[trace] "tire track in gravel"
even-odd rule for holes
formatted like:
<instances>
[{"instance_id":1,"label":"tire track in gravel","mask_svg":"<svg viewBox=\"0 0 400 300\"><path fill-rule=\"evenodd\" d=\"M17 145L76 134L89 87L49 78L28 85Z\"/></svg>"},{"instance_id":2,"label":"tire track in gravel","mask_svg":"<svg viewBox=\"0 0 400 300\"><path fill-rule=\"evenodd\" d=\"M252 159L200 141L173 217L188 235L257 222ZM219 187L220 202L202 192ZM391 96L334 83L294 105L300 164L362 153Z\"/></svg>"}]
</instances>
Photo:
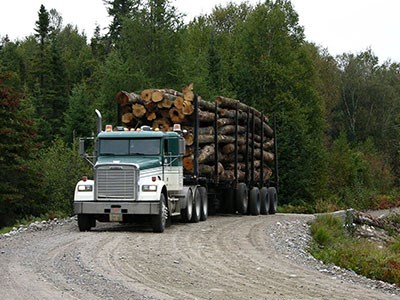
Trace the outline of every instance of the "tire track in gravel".
<instances>
[{"instance_id":1,"label":"tire track in gravel","mask_svg":"<svg viewBox=\"0 0 400 300\"><path fill-rule=\"evenodd\" d=\"M16 248L12 247L15 252L11 258L7 263L8 267L8 272L3 275L8 283L8 288L5 289L6 295L2 294L6 300L7 299L74 299L74 297L63 292L42 276L41 267L42 267L48 271L54 270L51 268L47 270L46 266L48 250L43 248L44 244L47 249L50 245L46 243L46 235L51 232L41 233L33 233L30 235L38 237L28 240L30 241L25 241L24 236L20 238ZM7 295L7 291L12 293L15 295ZM44 259L39 259L44 256Z\"/></svg>"},{"instance_id":2,"label":"tire track in gravel","mask_svg":"<svg viewBox=\"0 0 400 300\"><path fill-rule=\"evenodd\" d=\"M8 299L175 299L216 299L220 300L249 299L332 299L388 299L389 295L363 286L332 279L329 275L296 264L275 250L269 230L279 222L290 220L309 220L311 216L277 214L272 216L224 216L210 217L208 221L195 224L174 224L162 234L153 234L147 227L127 226L116 224L98 224L97 228L91 232L80 233L75 223L45 231L26 233L8 240L0 240L0 286L1 298Z\"/></svg>"},{"instance_id":3,"label":"tire track in gravel","mask_svg":"<svg viewBox=\"0 0 400 300\"><path fill-rule=\"evenodd\" d=\"M138 237L135 233L124 233L125 237L120 236L118 239L114 239L99 251L96 260L96 265L99 270L107 270L107 277L115 281L118 281L123 283L125 287L136 291L142 295L147 295L156 299L174 299L161 292L164 287L143 272L142 268L143 268L142 264L145 260L137 250L136 252L135 245L140 245L134 241L138 239ZM146 238L146 243L147 247L151 248L151 240L154 236L151 232ZM135 255L131 255L132 251Z\"/></svg>"}]
</instances>

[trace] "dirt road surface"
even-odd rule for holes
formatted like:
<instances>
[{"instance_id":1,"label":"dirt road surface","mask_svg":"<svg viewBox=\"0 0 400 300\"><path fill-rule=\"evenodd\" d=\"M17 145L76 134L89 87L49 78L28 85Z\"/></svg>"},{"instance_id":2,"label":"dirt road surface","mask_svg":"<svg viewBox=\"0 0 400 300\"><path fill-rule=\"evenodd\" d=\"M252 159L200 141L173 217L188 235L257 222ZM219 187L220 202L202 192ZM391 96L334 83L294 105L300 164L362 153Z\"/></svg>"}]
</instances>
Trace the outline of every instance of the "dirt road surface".
<instances>
[{"instance_id":1,"label":"dirt road surface","mask_svg":"<svg viewBox=\"0 0 400 300\"><path fill-rule=\"evenodd\" d=\"M210 217L207 221L194 224L174 224L162 234L153 234L149 228L116 224L100 223L92 232L78 232L76 221L39 231L22 233L12 237L0 239L0 299L230 299L399 299L399 295L389 295L378 290L373 290L360 284L337 280L321 272L296 264L286 256L278 253L271 238L270 229L279 222L298 220L306 221L313 216L276 214L272 216L220 216Z\"/></svg>"}]
</instances>

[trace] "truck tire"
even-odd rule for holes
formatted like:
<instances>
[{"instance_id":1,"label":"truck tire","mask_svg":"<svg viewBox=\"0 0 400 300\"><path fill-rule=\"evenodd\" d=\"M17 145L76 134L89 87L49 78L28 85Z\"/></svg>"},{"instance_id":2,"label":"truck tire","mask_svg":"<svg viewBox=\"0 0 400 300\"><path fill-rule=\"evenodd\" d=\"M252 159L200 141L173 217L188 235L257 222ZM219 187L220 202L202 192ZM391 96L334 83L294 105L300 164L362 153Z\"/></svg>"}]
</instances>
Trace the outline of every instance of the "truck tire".
<instances>
[{"instance_id":1,"label":"truck tire","mask_svg":"<svg viewBox=\"0 0 400 300\"><path fill-rule=\"evenodd\" d=\"M190 189L188 189L185 198L187 204L186 207L181 210L181 220L184 222L190 222L191 218L192 218L193 208L193 199L192 190Z\"/></svg>"},{"instance_id":2,"label":"truck tire","mask_svg":"<svg viewBox=\"0 0 400 300\"><path fill-rule=\"evenodd\" d=\"M250 214L255 216L260 214L260 191L258 187L253 187L250 192L249 197L249 210Z\"/></svg>"},{"instance_id":3,"label":"truck tire","mask_svg":"<svg viewBox=\"0 0 400 300\"><path fill-rule=\"evenodd\" d=\"M278 202L277 192L275 188L276 187L271 187L269 188L268 189L268 196L270 204L269 209L269 214L274 214L277 212L277 208Z\"/></svg>"},{"instance_id":4,"label":"truck tire","mask_svg":"<svg viewBox=\"0 0 400 300\"><path fill-rule=\"evenodd\" d=\"M268 194L268 188L266 187L262 187L260 190L260 214L265 215L266 215L269 213L269 209L270 205Z\"/></svg>"},{"instance_id":5,"label":"truck tire","mask_svg":"<svg viewBox=\"0 0 400 300\"><path fill-rule=\"evenodd\" d=\"M200 221L201 213L201 196L199 190L199 188L196 188L194 195L193 204L194 204L193 209L191 221L193 223L197 223Z\"/></svg>"},{"instance_id":6,"label":"truck tire","mask_svg":"<svg viewBox=\"0 0 400 300\"><path fill-rule=\"evenodd\" d=\"M77 215L78 219L78 225L79 229L81 232L86 231L90 231L91 228L93 223L92 219L95 220L90 215L86 214L79 214Z\"/></svg>"},{"instance_id":7,"label":"truck tire","mask_svg":"<svg viewBox=\"0 0 400 300\"><path fill-rule=\"evenodd\" d=\"M153 232L157 233L161 233L164 232L166 225L168 217L168 208L166 204L165 197L163 193L161 193L160 200L160 209L159 214L152 216L152 224Z\"/></svg>"},{"instance_id":8,"label":"truck tire","mask_svg":"<svg viewBox=\"0 0 400 300\"><path fill-rule=\"evenodd\" d=\"M235 213L235 195L234 190L230 189L225 189L227 190L223 190L222 194L224 198L223 205L223 213L226 213L231 214Z\"/></svg>"},{"instance_id":9,"label":"truck tire","mask_svg":"<svg viewBox=\"0 0 400 300\"><path fill-rule=\"evenodd\" d=\"M201 197L201 212L200 221L204 221L207 220L208 216L208 196L206 187L201 186L197 188L199 192Z\"/></svg>"},{"instance_id":10,"label":"truck tire","mask_svg":"<svg viewBox=\"0 0 400 300\"><path fill-rule=\"evenodd\" d=\"M236 195L235 199L237 211L241 214L247 214L248 206L248 191L247 187L245 183L239 183L237 186Z\"/></svg>"}]
</instances>

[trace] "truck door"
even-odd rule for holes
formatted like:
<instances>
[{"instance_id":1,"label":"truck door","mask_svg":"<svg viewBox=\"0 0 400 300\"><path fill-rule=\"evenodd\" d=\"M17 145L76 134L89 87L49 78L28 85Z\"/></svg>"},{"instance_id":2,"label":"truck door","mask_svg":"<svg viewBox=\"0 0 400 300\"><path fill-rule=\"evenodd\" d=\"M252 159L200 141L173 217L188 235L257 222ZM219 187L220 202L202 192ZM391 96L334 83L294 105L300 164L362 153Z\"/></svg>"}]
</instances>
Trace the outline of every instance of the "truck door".
<instances>
[{"instance_id":1,"label":"truck door","mask_svg":"<svg viewBox=\"0 0 400 300\"><path fill-rule=\"evenodd\" d=\"M166 137L163 142L163 162L164 170L163 174L164 178L163 179L167 186L167 189L171 191L176 190L182 190L183 186L183 174L182 155L180 155L179 142L179 137Z\"/></svg>"}]
</instances>

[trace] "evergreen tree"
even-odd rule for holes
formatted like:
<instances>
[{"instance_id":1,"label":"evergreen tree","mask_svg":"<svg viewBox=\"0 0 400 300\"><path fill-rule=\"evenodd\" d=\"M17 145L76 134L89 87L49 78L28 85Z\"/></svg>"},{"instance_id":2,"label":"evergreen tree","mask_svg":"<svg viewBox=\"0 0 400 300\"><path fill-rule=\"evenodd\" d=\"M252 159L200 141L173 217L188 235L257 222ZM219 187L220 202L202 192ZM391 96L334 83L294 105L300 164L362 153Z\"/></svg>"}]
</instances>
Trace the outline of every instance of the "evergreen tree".
<instances>
[{"instance_id":1,"label":"evergreen tree","mask_svg":"<svg viewBox=\"0 0 400 300\"><path fill-rule=\"evenodd\" d=\"M182 86L193 82L197 93L207 100L211 100L215 95L213 82L211 83L212 79L209 78L210 72L210 67L209 63L213 59L217 60L217 53L213 52L210 48L211 41L210 40L212 28L208 25L205 17L198 17L189 24L181 34L181 44L186 46L180 48L177 54L177 82L180 82Z\"/></svg>"},{"instance_id":2,"label":"evergreen tree","mask_svg":"<svg viewBox=\"0 0 400 300\"><path fill-rule=\"evenodd\" d=\"M31 163L35 156L38 146L36 139L36 135L35 124L33 120L33 110L29 100L17 88L19 85L18 78L15 74L7 72L5 73L0 71L0 144L0 176L2 179L0 183L0 227L11 224L18 218L31 215L39 214L44 210L41 201L40 186L41 182L39 174L35 173L31 167Z\"/></svg>"},{"instance_id":3,"label":"evergreen tree","mask_svg":"<svg viewBox=\"0 0 400 300\"><path fill-rule=\"evenodd\" d=\"M95 118L94 109L93 109L88 96L89 93L86 84L82 83L83 84L76 85L72 91L72 94L69 99L69 106L66 112L65 116L65 120L63 130L64 137L67 144L71 144L74 137L82 137L91 136L93 131L95 127Z\"/></svg>"},{"instance_id":4,"label":"evergreen tree","mask_svg":"<svg viewBox=\"0 0 400 300\"><path fill-rule=\"evenodd\" d=\"M140 6L141 0L105 0L104 2L107 7L107 11L109 15L112 19L107 36L108 42L108 52L117 44L121 37L121 33L123 26L124 19L130 18L133 12Z\"/></svg>"},{"instance_id":5,"label":"evergreen tree","mask_svg":"<svg viewBox=\"0 0 400 300\"><path fill-rule=\"evenodd\" d=\"M101 36L100 32L100 28L99 25L97 25L94 32L93 36L91 39L90 45L92 56L96 59L101 62L105 62L104 61L106 57L106 48L105 39Z\"/></svg>"},{"instance_id":6,"label":"evergreen tree","mask_svg":"<svg viewBox=\"0 0 400 300\"><path fill-rule=\"evenodd\" d=\"M145 5L138 8L132 15L130 19L125 19L123 28L121 32L121 40L119 49L122 56L131 70L131 74L136 74L136 77L141 78L144 76L153 86L175 86L176 82L176 58L180 47L178 34L182 26L182 17L170 3L170 1L151 1ZM140 83L134 87L140 89Z\"/></svg>"},{"instance_id":7,"label":"evergreen tree","mask_svg":"<svg viewBox=\"0 0 400 300\"><path fill-rule=\"evenodd\" d=\"M290 1L266 1L254 8L238 31L236 47L235 66L236 72L235 87L238 98L249 104L254 106L269 115L276 114L279 151L278 155L281 177L281 200L286 201L309 202L323 195L326 181L326 154L324 144L324 131L326 127L324 117L324 106L316 88L316 74L310 54L304 44L304 36L302 28L298 23L298 17L291 5Z\"/></svg>"},{"instance_id":8,"label":"evergreen tree","mask_svg":"<svg viewBox=\"0 0 400 300\"><path fill-rule=\"evenodd\" d=\"M49 14L43 4L42 4L38 13L38 19L35 24L36 24L36 28L34 28L35 32L36 32L35 36L39 39L40 51L39 55L40 55L39 65L38 72L40 80L40 88L44 88L45 82L44 84L45 70L45 61L46 53L45 55L46 46L46 42L49 36L50 30L50 23Z\"/></svg>"}]
</instances>

